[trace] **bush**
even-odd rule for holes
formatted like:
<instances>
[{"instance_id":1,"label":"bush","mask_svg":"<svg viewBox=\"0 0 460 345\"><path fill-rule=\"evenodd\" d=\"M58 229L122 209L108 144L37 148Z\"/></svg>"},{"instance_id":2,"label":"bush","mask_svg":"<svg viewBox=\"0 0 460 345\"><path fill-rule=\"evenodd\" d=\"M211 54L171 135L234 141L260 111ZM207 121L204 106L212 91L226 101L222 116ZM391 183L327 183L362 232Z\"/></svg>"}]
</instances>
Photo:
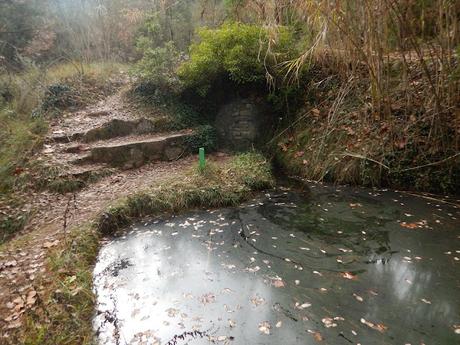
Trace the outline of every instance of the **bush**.
<instances>
[{"instance_id":1,"label":"bush","mask_svg":"<svg viewBox=\"0 0 460 345\"><path fill-rule=\"evenodd\" d=\"M72 90L70 86L66 84L58 83L49 86L46 91L44 97L42 105L42 110L46 111L57 108L62 108L69 107L75 105L72 96Z\"/></svg>"},{"instance_id":2,"label":"bush","mask_svg":"<svg viewBox=\"0 0 460 345\"><path fill-rule=\"evenodd\" d=\"M279 26L275 43L273 45L272 34L266 28L256 25L250 25L238 23L228 23L217 29L202 29L198 31L200 42L192 45L190 51L190 59L181 65L178 71L179 76L186 86L196 89L202 96L206 95L215 81L222 77L227 78L237 84L247 84L265 82L267 70L272 76L276 74L277 62L289 58L293 53L295 45L292 32L287 28Z\"/></svg>"},{"instance_id":3,"label":"bush","mask_svg":"<svg viewBox=\"0 0 460 345\"><path fill-rule=\"evenodd\" d=\"M209 152L214 151L217 147L217 133L214 127L208 125L204 125L195 129L195 134L187 139L187 146L194 152L203 147Z\"/></svg>"},{"instance_id":4,"label":"bush","mask_svg":"<svg viewBox=\"0 0 460 345\"><path fill-rule=\"evenodd\" d=\"M160 47L152 47L143 40L138 41L138 49L143 52L143 58L134 66L133 73L144 83L148 83L162 90L171 90L178 89L179 85L179 80L176 73L176 70L181 60L180 54L175 47L173 42L169 42Z\"/></svg>"}]
</instances>

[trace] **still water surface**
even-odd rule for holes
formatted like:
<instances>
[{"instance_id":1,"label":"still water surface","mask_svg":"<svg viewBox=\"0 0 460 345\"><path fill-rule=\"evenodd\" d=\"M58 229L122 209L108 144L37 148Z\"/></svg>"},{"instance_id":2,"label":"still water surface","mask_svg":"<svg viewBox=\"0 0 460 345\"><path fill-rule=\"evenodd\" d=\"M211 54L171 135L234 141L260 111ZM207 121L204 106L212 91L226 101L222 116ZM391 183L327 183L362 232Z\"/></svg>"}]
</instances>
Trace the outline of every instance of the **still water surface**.
<instances>
[{"instance_id":1,"label":"still water surface","mask_svg":"<svg viewBox=\"0 0 460 345\"><path fill-rule=\"evenodd\" d=\"M97 314L93 323L101 344L239 344L274 344L279 345L302 344L460 344L460 210L453 205L396 192L316 185L311 185L311 192L304 193L283 189L273 190L240 207L198 212L167 219L146 220L105 241L94 272L95 290L97 294Z\"/></svg>"}]
</instances>

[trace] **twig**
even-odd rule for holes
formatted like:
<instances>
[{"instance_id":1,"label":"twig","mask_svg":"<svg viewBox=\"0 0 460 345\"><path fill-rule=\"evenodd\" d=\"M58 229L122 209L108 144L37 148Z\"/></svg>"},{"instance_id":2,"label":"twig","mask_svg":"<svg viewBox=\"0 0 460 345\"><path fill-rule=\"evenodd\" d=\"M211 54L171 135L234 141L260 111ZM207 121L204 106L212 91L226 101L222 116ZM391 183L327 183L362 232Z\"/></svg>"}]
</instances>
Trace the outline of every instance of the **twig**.
<instances>
[{"instance_id":1,"label":"twig","mask_svg":"<svg viewBox=\"0 0 460 345\"><path fill-rule=\"evenodd\" d=\"M438 165L443 163L447 161L455 158L459 156L460 156L460 152L456 153L456 154L439 161L430 163L424 165L408 168L401 170L397 171L399 172L403 172L415 170L420 169L426 167Z\"/></svg>"},{"instance_id":2,"label":"twig","mask_svg":"<svg viewBox=\"0 0 460 345\"><path fill-rule=\"evenodd\" d=\"M378 161L373 159L359 154L351 153L343 153L342 155L361 159L370 161L375 163L381 166L389 171L391 171L390 167L389 167L381 162Z\"/></svg>"},{"instance_id":3,"label":"twig","mask_svg":"<svg viewBox=\"0 0 460 345\"><path fill-rule=\"evenodd\" d=\"M66 208L64 212L64 217L63 215L64 220L63 229L65 242L67 243L67 230L68 222L67 222L70 211L71 205L72 200L73 202L74 211L78 209L77 204L76 197L76 193L74 193L69 197Z\"/></svg>"},{"instance_id":4,"label":"twig","mask_svg":"<svg viewBox=\"0 0 460 345\"><path fill-rule=\"evenodd\" d=\"M431 196L426 195L413 192L405 191L397 191L411 196L418 197L422 198L427 200L434 201L445 204L450 205L455 207L460 208L460 203L453 202Z\"/></svg>"}]
</instances>

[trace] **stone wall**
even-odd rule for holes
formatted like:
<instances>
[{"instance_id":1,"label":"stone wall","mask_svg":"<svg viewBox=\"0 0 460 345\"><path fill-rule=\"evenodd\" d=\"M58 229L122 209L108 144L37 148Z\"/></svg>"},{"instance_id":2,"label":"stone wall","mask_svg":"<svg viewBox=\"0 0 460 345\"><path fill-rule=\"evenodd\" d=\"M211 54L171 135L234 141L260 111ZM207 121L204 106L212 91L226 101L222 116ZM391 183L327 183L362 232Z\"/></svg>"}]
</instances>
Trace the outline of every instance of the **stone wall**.
<instances>
[{"instance_id":1,"label":"stone wall","mask_svg":"<svg viewBox=\"0 0 460 345\"><path fill-rule=\"evenodd\" d=\"M266 107L263 101L255 98L237 98L222 107L216 118L215 125L219 138L220 143L229 148L239 150L246 150L252 148L257 142L260 136L264 121L267 121L268 117L266 113Z\"/></svg>"}]
</instances>

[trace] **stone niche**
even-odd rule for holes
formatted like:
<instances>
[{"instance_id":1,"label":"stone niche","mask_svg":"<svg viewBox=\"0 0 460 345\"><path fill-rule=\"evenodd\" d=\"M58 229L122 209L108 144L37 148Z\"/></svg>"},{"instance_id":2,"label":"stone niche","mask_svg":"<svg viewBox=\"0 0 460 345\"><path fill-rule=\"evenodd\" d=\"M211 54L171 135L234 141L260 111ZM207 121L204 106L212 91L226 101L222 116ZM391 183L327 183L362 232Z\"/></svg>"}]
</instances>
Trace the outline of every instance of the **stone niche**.
<instances>
[{"instance_id":1,"label":"stone niche","mask_svg":"<svg viewBox=\"0 0 460 345\"><path fill-rule=\"evenodd\" d=\"M250 149L258 144L262 134L263 128L265 128L270 118L268 114L268 107L262 99L254 97L249 97L245 98L239 97L230 101L221 108L216 117L215 124L219 141L221 146L227 148L241 151Z\"/></svg>"}]
</instances>

